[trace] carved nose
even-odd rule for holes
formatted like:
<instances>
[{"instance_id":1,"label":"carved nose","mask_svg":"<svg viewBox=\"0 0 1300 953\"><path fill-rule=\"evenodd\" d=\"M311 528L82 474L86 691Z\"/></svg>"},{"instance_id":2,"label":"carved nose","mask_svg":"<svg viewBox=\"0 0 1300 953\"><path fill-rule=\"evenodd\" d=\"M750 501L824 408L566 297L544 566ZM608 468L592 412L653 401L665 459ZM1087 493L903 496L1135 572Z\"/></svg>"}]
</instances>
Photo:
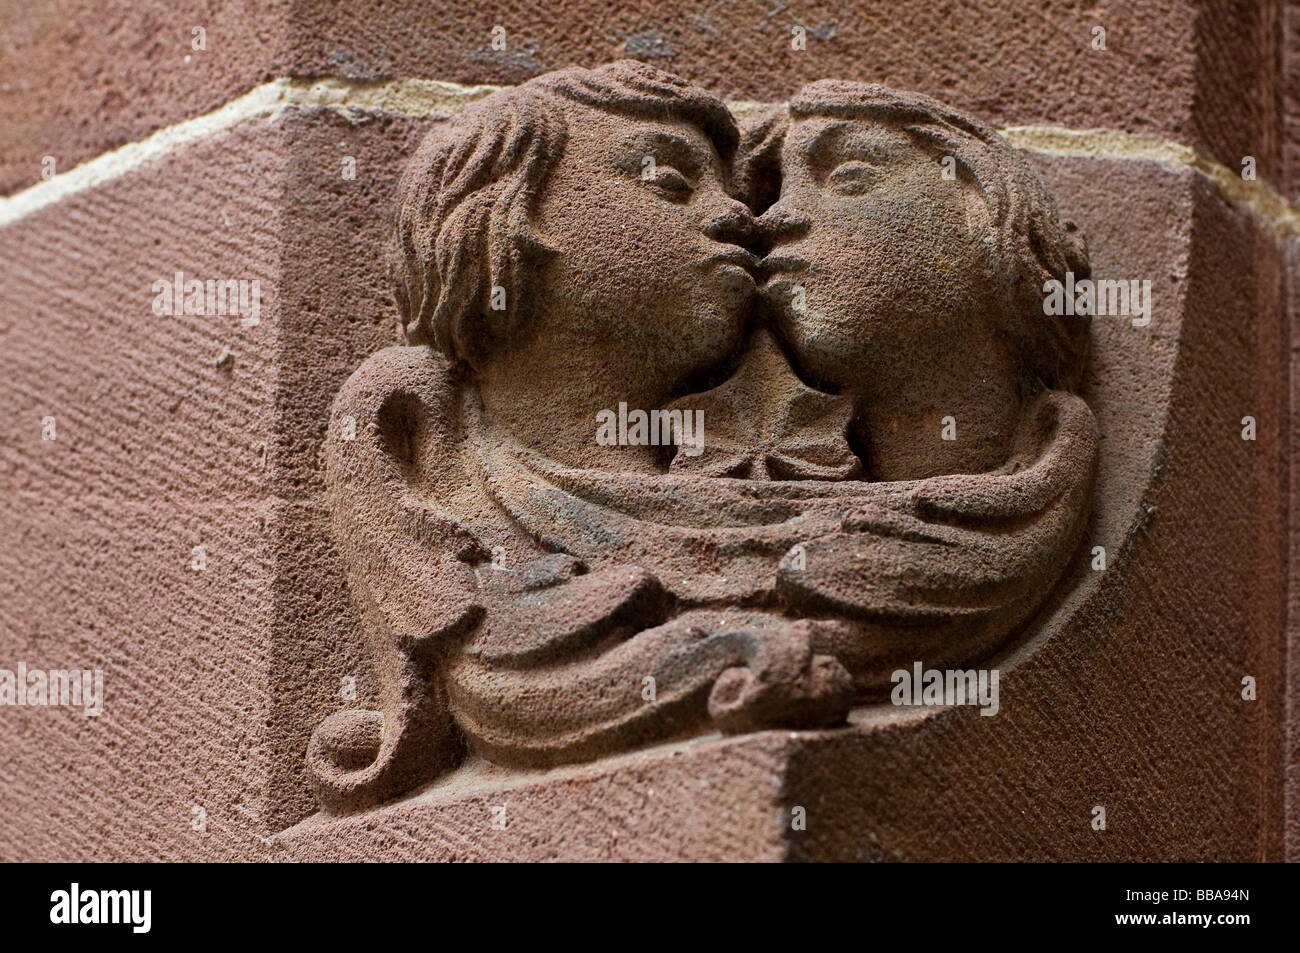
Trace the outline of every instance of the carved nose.
<instances>
[{"instance_id":1,"label":"carved nose","mask_svg":"<svg viewBox=\"0 0 1300 953\"><path fill-rule=\"evenodd\" d=\"M754 222L753 215L745 205L737 201L728 199L722 211L710 219L704 226L704 234L715 241L744 245L751 237L754 231Z\"/></svg>"},{"instance_id":2,"label":"carved nose","mask_svg":"<svg viewBox=\"0 0 1300 953\"><path fill-rule=\"evenodd\" d=\"M808 216L799 209L778 202L769 208L756 222L756 229L769 247L800 237L807 233L810 223Z\"/></svg>"}]
</instances>

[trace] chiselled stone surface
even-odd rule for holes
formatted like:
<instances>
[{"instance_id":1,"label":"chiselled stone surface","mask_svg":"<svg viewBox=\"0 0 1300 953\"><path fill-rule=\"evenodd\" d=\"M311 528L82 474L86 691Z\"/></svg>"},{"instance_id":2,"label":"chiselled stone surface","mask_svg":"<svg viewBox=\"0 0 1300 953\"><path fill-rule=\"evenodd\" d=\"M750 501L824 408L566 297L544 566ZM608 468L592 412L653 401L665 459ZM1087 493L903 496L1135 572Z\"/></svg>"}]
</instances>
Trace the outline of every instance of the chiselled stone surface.
<instances>
[{"instance_id":1,"label":"chiselled stone surface","mask_svg":"<svg viewBox=\"0 0 1300 953\"><path fill-rule=\"evenodd\" d=\"M1252 859L1295 849L1280 780L1293 771L1279 701L1294 672L1283 653L1286 382L1282 255L1266 223L1227 205L1203 176L1145 163L1027 157L1010 150L983 124L1025 114L921 77L912 83L961 106L861 82L786 83L779 69L751 79L778 106L734 120L718 99L744 90L647 40L632 50L703 84L635 65L544 75L444 121L297 108L237 127L0 230L7 433L0 476L19 515L0 529L5 657L105 667L110 704L100 721L70 711L4 710L16 758L0 768L6 857L393 859ZM974 707L901 709L889 703L892 674L917 662L1002 673L995 718ZM183 275L261 279L261 323L151 313L152 282ZM1149 278L1146 320L1045 318L1043 281ZM396 207L397 347L382 254ZM1234 144L1244 118L1195 127ZM39 439L44 415L59 419L59 441ZM1258 680L1259 702L1242 701L1242 674ZM204 573L188 567L196 541L208 550ZM1257 418L1257 440L1241 440L1244 415ZM1068 109L1043 109L1043 121L1072 122Z\"/></svg>"}]
</instances>

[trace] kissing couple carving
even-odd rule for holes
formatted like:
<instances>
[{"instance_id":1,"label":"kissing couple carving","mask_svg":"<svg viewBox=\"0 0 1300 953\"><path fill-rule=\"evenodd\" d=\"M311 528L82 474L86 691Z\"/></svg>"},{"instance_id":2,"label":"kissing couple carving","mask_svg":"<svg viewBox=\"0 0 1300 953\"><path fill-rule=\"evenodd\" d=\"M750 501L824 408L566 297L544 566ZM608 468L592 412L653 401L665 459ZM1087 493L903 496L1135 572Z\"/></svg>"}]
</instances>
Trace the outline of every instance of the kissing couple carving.
<instances>
[{"instance_id":1,"label":"kissing couple carving","mask_svg":"<svg viewBox=\"0 0 1300 953\"><path fill-rule=\"evenodd\" d=\"M815 81L785 103L737 120L711 93L651 66L624 60L598 69L563 69L488 96L433 129L410 161L400 185L392 262L401 344L376 353L352 374L337 396L323 452L335 538L381 690L373 709L337 712L314 731L307 761L325 809L354 811L429 783L470 756L520 768L559 765L698 734L839 726L854 706L883 702L895 668L972 666L1021 637L1079 552L1088 523L1098 439L1093 413L1076 393L1089 351L1087 318L1043 315L1043 283L1089 273L1084 242L1029 163L985 124L926 96L858 82ZM621 408L654 413L657 440L597 440L598 422ZM681 441L681 420L703 422L696 445Z\"/></svg>"}]
</instances>

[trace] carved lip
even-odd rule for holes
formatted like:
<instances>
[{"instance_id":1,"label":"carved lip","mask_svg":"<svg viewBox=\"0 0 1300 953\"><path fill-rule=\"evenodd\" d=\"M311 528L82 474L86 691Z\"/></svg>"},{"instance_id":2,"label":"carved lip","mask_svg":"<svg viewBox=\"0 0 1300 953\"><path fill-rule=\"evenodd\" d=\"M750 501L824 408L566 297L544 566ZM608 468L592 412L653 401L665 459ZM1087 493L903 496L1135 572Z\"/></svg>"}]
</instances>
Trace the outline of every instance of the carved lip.
<instances>
[{"instance_id":1,"label":"carved lip","mask_svg":"<svg viewBox=\"0 0 1300 953\"><path fill-rule=\"evenodd\" d=\"M701 267L706 268L724 264L741 267L748 271L752 272L757 265L758 261L757 256L740 247L734 247L717 254L708 257L701 262Z\"/></svg>"},{"instance_id":2,"label":"carved lip","mask_svg":"<svg viewBox=\"0 0 1300 953\"><path fill-rule=\"evenodd\" d=\"M760 274L765 280L781 273L788 273L801 271L809 267L808 261L795 256L773 252L759 262Z\"/></svg>"}]
</instances>

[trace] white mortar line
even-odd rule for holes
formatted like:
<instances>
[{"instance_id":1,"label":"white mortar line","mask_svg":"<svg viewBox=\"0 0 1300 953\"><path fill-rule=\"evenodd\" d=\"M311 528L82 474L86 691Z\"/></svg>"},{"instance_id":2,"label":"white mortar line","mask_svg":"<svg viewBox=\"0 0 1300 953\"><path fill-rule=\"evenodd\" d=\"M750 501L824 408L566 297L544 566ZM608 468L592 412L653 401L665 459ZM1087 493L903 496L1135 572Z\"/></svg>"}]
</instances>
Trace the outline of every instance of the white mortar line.
<instances>
[{"instance_id":1,"label":"white mortar line","mask_svg":"<svg viewBox=\"0 0 1300 953\"><path fill-rule=\"evenodd\" d=\"M189 144L230 129L251 119L270 118L289 108L323 108L339 112L384 113L423 118L455 115L473 102L503 87L486 85L469 86L426 79L404 79L385 82L359 82L335 79L299 80L281 78L262 85L207 114L160 129L143 140L120 147L7 197L0 195L0 228L72 196L120 177ZM1264 180L1245 181L1238 173L1183 143L1110 129L1074 129L1050 126L1012 126L1000 130L1014 146L1029 152L1047 155L1127 161L1149 161L1174 171L1192 169L1209 177L1225 200L1248 208L1283 235L1300 235L1300 212ZM761 102L735 101L727 103L735 116L742 118L770 105Z\"/></svg>"},{"instance_id":2,"label":"white mortar line","mask_svg":"<svg viewBox=\"0 0 1300 953\"><path fill-rule=\"evenodd\" d=\"M1109 129L1073 129L1045 126L1012 126L1000 130L1011 144L1022 150L1045 155L1153 162L1173 171L1193 169L1211 180L1224 200L1232 204L1244 206L1271 225L1278 233L1289 236L1300 234L1300 210L1293 206L1269 183L1261 179L1245 180L1240 171L1230 168L1187 145L1170 140Z\"/></svg>"},{"instance_id":3,"label":"white mortar line","mask_svg":"<svg viewBox=\"0 0 1300 953\"><path fill-rule=\"evenodd\" d=\"M315 81L279 79L262 85L207 114L160 129L141 141L130 143L86 161L72 169L6 197L0 195L0 228L78 193L113 180L186 146L254 119L269 118L293 107L325 108L337 111L387 112L425 117L456 114L469 104L501 87L465 86L429 80L409 80L364 84L332 79Z\"/></svg>"}]
</instances>

